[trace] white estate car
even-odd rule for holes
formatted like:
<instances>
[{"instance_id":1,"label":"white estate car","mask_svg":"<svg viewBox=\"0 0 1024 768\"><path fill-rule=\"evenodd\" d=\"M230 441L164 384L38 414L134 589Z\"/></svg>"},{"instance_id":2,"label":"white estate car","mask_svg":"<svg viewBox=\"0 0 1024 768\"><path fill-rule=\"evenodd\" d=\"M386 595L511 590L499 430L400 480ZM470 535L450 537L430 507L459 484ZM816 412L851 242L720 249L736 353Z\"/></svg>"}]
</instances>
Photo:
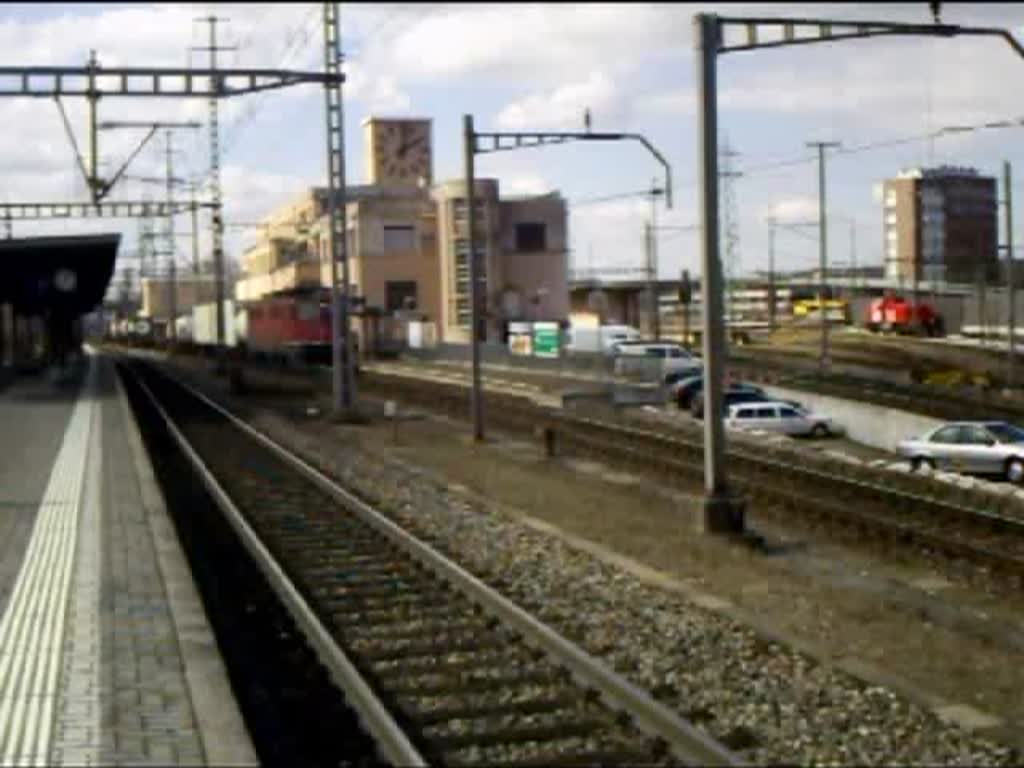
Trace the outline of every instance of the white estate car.
<instances>
[{"instance_id":1,"label":"white estate car","mask_svg":"<svg viewBox=\"0 0 1024 768\"><path fill-rule=\"evenodd\" d=\"M784 402L767 401L731 405L725 421L726 427L764 430L791 435L806 435L821 437L839 433L841 429L826 415L812 413Z\"/></svg>"},{"instance_id":2,"label":"white estate car","mask_svg":"<svg viewBox=\"0 0 1024 768\"><path fill-rule=\"evenodd\" d=\"M1002 475L1015 484L1024 481L1024 430L1005 422L950 422L935 428L918 438L901 441L898 445L899 452L910 460L912 469L919 470L925 467L966 473Z\"/></svg>"}]
</instances>

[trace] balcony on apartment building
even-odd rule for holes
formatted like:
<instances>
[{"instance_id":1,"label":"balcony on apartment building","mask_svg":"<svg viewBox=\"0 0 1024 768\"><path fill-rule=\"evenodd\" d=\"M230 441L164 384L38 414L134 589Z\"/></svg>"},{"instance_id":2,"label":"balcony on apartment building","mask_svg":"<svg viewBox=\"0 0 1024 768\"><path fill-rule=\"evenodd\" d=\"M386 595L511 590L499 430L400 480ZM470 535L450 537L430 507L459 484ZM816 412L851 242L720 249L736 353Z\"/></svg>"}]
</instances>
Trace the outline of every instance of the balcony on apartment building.
<instances>
[{"instance_id":1,"label":"balcony on apartment building","mask_svg":"<svg viewBox=\"0 0 1024 768\"><path fill-rule=\"evenodd\" d=\"M235 298L240 302L257 300L268 294L318 288L321 284L321 267L317 254L310 249L305 241L282 238L275 238L268 242L260 243L247 253L245 262L249 267L245 276L236 283Z\"/></svg>"}]
</instances>

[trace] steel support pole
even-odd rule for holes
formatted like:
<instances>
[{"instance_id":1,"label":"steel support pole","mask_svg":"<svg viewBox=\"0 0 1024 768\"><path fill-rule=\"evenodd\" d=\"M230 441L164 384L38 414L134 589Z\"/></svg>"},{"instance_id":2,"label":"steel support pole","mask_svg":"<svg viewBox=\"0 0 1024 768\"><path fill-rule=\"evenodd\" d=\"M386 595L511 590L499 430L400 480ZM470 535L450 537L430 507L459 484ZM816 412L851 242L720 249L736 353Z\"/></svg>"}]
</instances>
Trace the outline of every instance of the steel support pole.
<instances>
[{"instance_id":1,"label":"steel support pole","mask_svg":"<svg viewBox=\"0 0 1024 768\"><path fill-rule=\"evenodd\" d=\"M825 148L839 146L834 142L814 142L807 145L818 148L819 192L819 263L820 277L818 293L818 303L821 325L821 344L819 356L819 375L823 375L829 370L829 330L827 314L825 304L828 287L827 282L827 222L825 198Z\"/></svg>"},{"instance_id":2,"label":"steel support pole","mask_svg":"<svg viewBox=\"0 0 1024 768\"><path fill-rule=\"evenodd\" d=\"M657 189L652 183L651 202L651 213L649 239L650 246L650 280L652 308L652 322L655 341L660 341L661 326L660 319L660 309L657 282L658 282L657 223L656 215Z\"/></svg>"},{"instance_id":3,"label":"steel support pole","mask_svg":"<svg viewBox=\"0 0 1024 768\"><path fill-rule=\"evenodd\" d=\"M333 408L336 416L351 416L355 404L354 353L350 320L351 292L347 229L347 203L344 146L344 122L341 83L336 81L325 83L326 126L328 177L328 218L330 229L330 291L332 311L332 382ZM340 19L338 3L324 2L325 74L341 74ZM339 296L338 269L339 260L341 264L341 288Z\"/></svg>"},{"instance_id":4,"label":"steel support pole","mask_svg":"<svg viewBox=\"0 0 1024 768\"><path fill-rule=\"evenodd\" d=\"M196 195L197 189L195 184L192 184L190 190L191 212L191 235L192 251L193 275L198 277L201 271L200 264L198 230L198 208Z\"/></svg>"},{"instance_id":5,"label":"steel support pole","mask_svg":"<svg viewBox=\"0 0 1024 768\"><path fill-rule=\"evenodd\" d=\"M773 333L775 329L776 301L774 257L775 255L775 219L769 219L769 248L768 252L769 262L768 308L768 314L769 332Z\"/></svg>"},{"instance_id":6,"label":"steel support pole","mask_svg":"<svg viewBox=\"0 0 1024 768\"><path fill-rule=\"evenodd\" d=\"M224 314L225 286L225 271L223 241L224 228L220 168L219 129L219 99L223 86L221 78L215 75L211 87L212 94L209 101L210 180L212 209L212 239L215 279L215 311L216 333L215 371L223 374L226 370L226 320ZM209 16L210 66L211 71L217 71L217 44L216 31L217 17Z\"/></svg>"},{"instance_id":7,"label":"steel support pole","mask_svg":"<svg viewBox=\"0 0 1024 768\"><path fill-rule=\"evenodd\" d=\"M172 131L166 130L166 198L168 209L166 220L166 239L167 255L169 262L169 290L170 330L169 339L172 346L177 343L177 331L176 327L177 311L177 300L176 263L173 201L173 162Z\"/></svg>"},{"instance_id":8,"label":"steel support pole","mask_svg":"<svg viewBox=\"0 0 1024 768\"><path fill-rule=\"evenodd\" d=\"M648 327L652 336L657 340L655 313L656 298L654 282L653 241L653 226L651 221L646 221L644 227L644 247L646 255L646 266L647 284L646 289L648 304L648 313L649 323Z\"/></svg>"},{"instance_id":9,"label":"steel support pole","mask_svg":"<svg viewBox=\"0 0 1024 768\"><path fill-rule=\"evenodd\" d=\"M1015 295L1013 239L1012 200L1012 169L1009 161L1004 161L1005 218L1007 258L1008 328L1007 387L1014 387L1015 343Z\"/></svg>"},{"instance_id":10,"label":"steel support pole","mask_svg":"<svg viewBox=\"0 0 1024 768\"><path fill-rule=\"evenodd\" d=\"M99 155L98 146L97 111L99 97L96 91L96 70L99 68L95 50L91 50L88 64L89 74L88 80L89 130L89 177L88 182L90 195L94 203L98 202L101 185L98 176Z\"/></svg>"},{"instance_id":11,"label":"steel support pole","mask_svg":"<svg viewBox=\"0 0 1024 768\"><path fill-rule=\"evenodd\" d=\"M719 244L717 106L717 51L720 40L720 27L717 16L710 14L697 14L694 19L699 96L698 149L700 157L700 212L703 225L702 250L703 275L701 280L703 323L704 395L704 447L705 469L704 530L717 533L742 532L744 526L742 502L731 497L727 483L725 455L725 435L723 419L723 379L727 353L724 334L722 265Z\"/></svg>"},{"instance_id":12,"label":"steel support pole","mask_svg":"<svg viewBox=\"0 0 1024 768\"><path fill-rule=\"evenodd\" d=\"M470 338L472 361L472 379L471 404L474 438L475 442L483 442L485 437L483 406L483 394L480 370L480 344L479 333L481 317L479 295L479 268L477 256L477 243L475 197L475 143L476 139L472 115L466 114L463 121L464 129L464 156L466 212L470 290Z\"/></svg>"}]
</instances>

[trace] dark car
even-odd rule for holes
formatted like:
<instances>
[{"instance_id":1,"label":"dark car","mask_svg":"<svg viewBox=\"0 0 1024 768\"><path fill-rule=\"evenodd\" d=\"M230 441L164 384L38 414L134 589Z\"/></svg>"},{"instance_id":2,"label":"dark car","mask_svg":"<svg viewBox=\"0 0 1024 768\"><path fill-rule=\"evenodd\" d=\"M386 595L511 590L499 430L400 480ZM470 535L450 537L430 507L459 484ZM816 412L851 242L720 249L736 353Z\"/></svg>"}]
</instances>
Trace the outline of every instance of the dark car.
<instances>
[{"instance_id":1,"label":"dark car","mask_svg":"<svg viewBox=\"0 0 1024 768\"><path fill-rule=\"evenodd\" d=\"M670 383L668 389L669 397L676 402L681 411L689 408L695 395L701 391L703 386L703 375L689 375L678 379L674 382Z\"/></svg>"},{"instance_id":2,"label":"dark car","mask_svg":"<svg viewBox=\"0 0 1024 768\"><path fill-rule=\"evenodd\" d=\"M732 405L753 402L777 401L758 386L743 384L734 384L723 393L723 408L726 412L728 407ZM703 389L692 398L691 413L695 418L702 419L704 412L704 404Z\"/></svg>"}]
</instances>

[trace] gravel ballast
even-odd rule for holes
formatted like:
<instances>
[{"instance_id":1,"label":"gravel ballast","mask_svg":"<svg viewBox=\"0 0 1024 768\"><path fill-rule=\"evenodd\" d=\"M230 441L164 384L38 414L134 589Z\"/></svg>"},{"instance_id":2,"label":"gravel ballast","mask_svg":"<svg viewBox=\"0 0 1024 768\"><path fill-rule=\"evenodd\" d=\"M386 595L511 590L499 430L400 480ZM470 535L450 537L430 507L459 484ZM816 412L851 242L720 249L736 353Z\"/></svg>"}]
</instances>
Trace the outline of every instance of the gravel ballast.
<instances>
[{"instance_id":1,"label":"gravel ballast","mask_svg":"<svg viewBox=\"0 0 1024 768\"><path fill-rule=\"evenodd\" d=\"M741 623L700 607L677 594L643 584L639 579L565 543L445 488L413 467L360 447L359 429L340 429L329 438L322 425L298 425L265 410L249 417L255 426L310 460L400 524L437 545L446 554L663 701L754 763L1019 765L1022 758L1018 751L940 720L928 709L884 688L871 685L761 636Z\"/></svg>"},{"instance_id":2,"label":"gravel ballast","mask_svg":"<svg viewBox=\"0 0 1024 768\"><path fill-rule=\"evenodd\" d=\"M763 638L742 625L690 603L682 597L650 587L553 537L544 536L516 521L471 504L405 466L354 450L338 450L276 415L263 412L254 418L255 426L309 458L402 525L436 543L449 556L629 678L756 763L887 764L1013 765L1021 760L1016 751L943 722L926 709Z\"/></svg>"}]
</instances>

